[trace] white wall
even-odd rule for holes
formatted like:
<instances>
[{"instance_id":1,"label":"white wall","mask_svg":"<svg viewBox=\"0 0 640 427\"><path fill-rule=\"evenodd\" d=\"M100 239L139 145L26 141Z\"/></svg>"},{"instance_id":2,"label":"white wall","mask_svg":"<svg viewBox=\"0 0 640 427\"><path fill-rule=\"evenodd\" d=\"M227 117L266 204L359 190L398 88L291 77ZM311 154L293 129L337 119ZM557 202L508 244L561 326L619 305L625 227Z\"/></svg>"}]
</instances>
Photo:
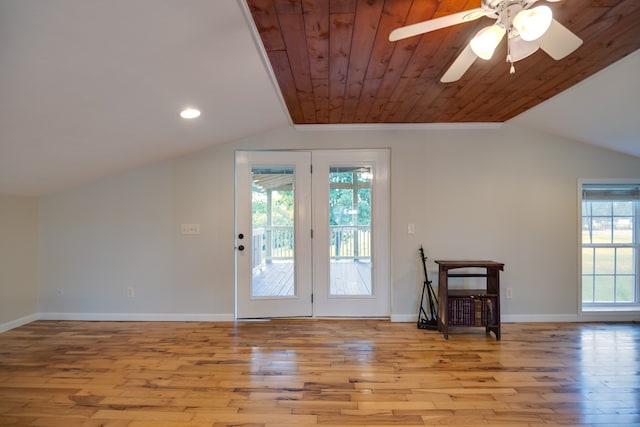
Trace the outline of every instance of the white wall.
<instances>
[{"instance_id":1,"label":"white wall","mask_svg":"<svg viewBox=\"0 0 640 427\"><path fill-rule=\"evenodd\" d=\"M41 199L40 270L42 276L39 298L44 318L71 318L116 319L124 318L161 319L223 320L233 318L233 150L222 147L191 156L133 171L86 186ZM181 223L200 223L202 235L186 236L180 234ZM128 287L134 287L135 297L127 297ZM227 165L218 155L231 160Z\"/></svg>"},{"instance_id":2,"label":"white wall","mask_svg":"<svg viewBox=\"0 0 640 427\"><path fill-rule=\"evenodd\" d=\"M37 246L38 224L38 202L36 198L26 197L0 196L0 332L13 328L33 320L38 311L37 302L38 283L37 278Z\"/></svg>"},{"instance_id":3,"label":"white wall","mask_svg":"<svg viewBox=\"0 0 640 427\"><path fill-rule=\"evenodd\" d=\"M43 198L40 204L40 310L46 318L232 319L234 310L234 216L233 161L236 148L391 148L391 229L392 313L395 320L415 320L423 274L417 251L422 243L430 260L441 258L482 258L504 262L503 287L513 287L513 299L503 299L502 310L506 320L577 320L578 306L578 222L577 179L582 178L639 178L640 159L506 125L496 130L426 131L299 131L289 128L277 130L113 177L96 183ZM180 236L180 223L200 223L201 236ZM136 298L127 298L126 287L135 286ZM407 223L416 224L416 235L407 235ZM430 264L432 279L436 279L434 265Z\"/></svg>"}]
</instances>

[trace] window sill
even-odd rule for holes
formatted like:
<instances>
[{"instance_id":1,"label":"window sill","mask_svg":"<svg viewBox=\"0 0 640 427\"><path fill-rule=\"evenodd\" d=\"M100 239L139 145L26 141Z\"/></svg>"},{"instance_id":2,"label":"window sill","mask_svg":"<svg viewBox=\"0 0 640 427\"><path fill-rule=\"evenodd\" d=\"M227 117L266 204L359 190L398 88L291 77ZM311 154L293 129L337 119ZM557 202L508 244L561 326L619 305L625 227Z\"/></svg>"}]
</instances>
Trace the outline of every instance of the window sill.
<instances>
[{"instance_id":1,"label":"window sill","mask_svg":"<svg viewBox=\"0 0 640 427\"><path fill-rule=\"evenodd\" d=\"M610 305L590 306L582 306L582 313L621 313L640 312L640 305L636 304L631 304L627 305L618 305L614 306Z\"/></svg>"}]
</instances>

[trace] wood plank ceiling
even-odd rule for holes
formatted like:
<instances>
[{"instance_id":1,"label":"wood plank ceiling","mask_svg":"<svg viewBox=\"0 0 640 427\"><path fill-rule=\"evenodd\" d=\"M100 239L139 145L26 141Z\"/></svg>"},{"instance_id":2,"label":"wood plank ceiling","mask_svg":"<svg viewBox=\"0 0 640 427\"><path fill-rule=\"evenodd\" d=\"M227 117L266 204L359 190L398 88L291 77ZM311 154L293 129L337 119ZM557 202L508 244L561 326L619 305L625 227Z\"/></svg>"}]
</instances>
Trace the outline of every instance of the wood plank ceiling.
<instances>
[{"instance_id":1,"label":"wood plank ceiling","mask_svg":"<svg viewBox=\"0 0 640 427\"><path fill-rule=\"evenodd\" d=\"M439 79L478 30L495 22L488 17L393 43L388 41L388 35L394 28L481 6L478 0L246 0L291 117L294 124L499 122L503 122L557 94L640 48L640 0L567 0L545 4L551 7L557 20L585 41L581 47L563 60L557 62L540 50L531 56L515 63L516 73L510 76L504 39L489 62L478 59L458 82L444 84Z\"/></svg>"}]
</instances>

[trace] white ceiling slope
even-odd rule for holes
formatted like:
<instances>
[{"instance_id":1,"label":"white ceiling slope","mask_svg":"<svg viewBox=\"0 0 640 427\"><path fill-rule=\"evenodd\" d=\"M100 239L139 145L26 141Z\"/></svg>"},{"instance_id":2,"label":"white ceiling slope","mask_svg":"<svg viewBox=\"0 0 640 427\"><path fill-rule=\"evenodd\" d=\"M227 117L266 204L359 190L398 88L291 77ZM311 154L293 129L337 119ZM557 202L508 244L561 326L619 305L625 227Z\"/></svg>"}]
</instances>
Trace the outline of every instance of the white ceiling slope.
<instances>
[{"instance_id":1,"label":"white ceiling slope","mask_svg":"<svg viewBox=\"0 0 640 427\"><path fill-rule=\"evenodd\" d=\"M44 195L110 175L274 128L288 126L290 122L256 44L242 8L237 0L0 0L0 194ZM638 53L516 119L514 123L640 156L638 121ZM199 120L187 122L178 118L178 109L193 104L204 112Z\"/></svg>"},{"instance_id":2,"label":"white ceiling slope","mask_svg":"<svg viewBox=\"0 0 640 427\"><path fill-rule=\"evenodd\" d=\"M607 68L554 97L514 118L510 122L515 124L616 151L640 157L640 49Z\"/></svg>"},{"instance_id":3,"label":"white ceiling slope","mask_svg":"<svg viewBox=\"0 0 640 427\"><path fill-rule=\"evenodd\" d=\"M289 121L260 55L242 9L235 0L0 0L0 194L43 195L122 171L176 156L273 128L287 126ZM203 111L200 119L188 122L178 118L178 110L187 105L195 105Z\"/></svg>"}]
</instances>

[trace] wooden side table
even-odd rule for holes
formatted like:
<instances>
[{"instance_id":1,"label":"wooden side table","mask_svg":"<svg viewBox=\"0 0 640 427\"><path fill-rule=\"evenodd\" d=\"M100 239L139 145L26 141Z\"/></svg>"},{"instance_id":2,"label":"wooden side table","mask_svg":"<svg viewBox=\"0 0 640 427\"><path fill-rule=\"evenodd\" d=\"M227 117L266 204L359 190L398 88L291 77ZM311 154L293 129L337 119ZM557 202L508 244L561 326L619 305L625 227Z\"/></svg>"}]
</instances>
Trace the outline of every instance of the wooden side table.
<instances>
[{"instance_id":1,"label":"wooden side table","mask_svg":"<svg viewBox=\"0 0 640 427\"><path fill-rule=\"evenodd\" d=\"M504 269L504 264L493 261L481 260L434 260L439 266L438 297L438 330L443 333L445 339L448 339L449 326L485 326L487 334L494 332L497 340L501 340L500 325L500 299L499 272ZM486 287L482 289L466 289L456 290L449 289L448 281L449 277L486 277ZM463 268L476 268L485 269L486 273L452 273L451 271Z\"/></svg>"}]
</instances>

